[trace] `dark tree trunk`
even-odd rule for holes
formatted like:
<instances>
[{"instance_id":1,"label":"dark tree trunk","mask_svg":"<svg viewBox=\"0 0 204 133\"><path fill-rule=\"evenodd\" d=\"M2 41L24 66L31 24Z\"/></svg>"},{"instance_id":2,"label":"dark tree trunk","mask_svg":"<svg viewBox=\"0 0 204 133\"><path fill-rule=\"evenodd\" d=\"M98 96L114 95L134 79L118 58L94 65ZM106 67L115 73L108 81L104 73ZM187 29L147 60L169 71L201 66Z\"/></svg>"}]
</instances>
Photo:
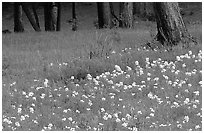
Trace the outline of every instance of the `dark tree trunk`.
<instances>
[{"instance_id":1,"label":"dark tree trunk","mask_svg":"<svg viewBox=\"0 0 204 133\"><path fill-rule=\"evenodd\" d=\"M140 2L134 2L133 5L133 12L134 16L135 14L139 15L140 13Z\"/></svg>"},{"instance_id":2,"label":"dark tree trunk","mask_svg":"<svg viewBox=\"0 0 204 133\"><path fill-rule=\"evenodd\" d=\"M51 18L51 3L50 2L48 3L44 3L44 17L45 27L45 31L53 31L52 23Z\"/></svg>"},{"instance_id":3,"label":"dark tree trunk","mask_svg":"<svg viewBox=\"0 0 204 133\"><path fill-rule=\"evenodd\" d=\"M40 25L38 16L36 11L37 3L32 3L32 8L36 22L36 23L40 29Z\"/></svg>"},{"instance_id":4,"label":"dark tree trunk","mask_svg":"<svg viewBox=\"0 0 204 133\"><path fill-rule=\"evenodd\" d=\"M98 18L98 24L99 28L103 28L104 24L103 15L103 3L101 2L97 2L97 6Z\"/></svg>"},{"instance_id":5,"label":"dark tree trunk","mask_svg":"<svg viewBox=\"0 0 204 133\"><path fill-rule=\"evenodd\" d=\"M61 25L61 3L59 1L57 4L58 8L57 15L57 29L55 30L60 31Z\"/></svg>"},{"instance_id":6,"label":"dark tree trunk","mask_svg":"<svg viewBox=\"0 0 204 133\"><path fill-rule=\"evenodd\" d=\"M132 28L133 26L133 3L131 2L121 2L120 5L120 21L121 19L119 26L121 27L128 28Z\"/></svg>"},{"instance_id":7,"label":"dark tree trunk","mask_svg":"<svg viewBox=\"0 0 204 133\"><path fill-rule=\"evenodd\" d=\"M112 26L112 17L111 13L110 4L109 2L103 2L103 13L104 23L104 27L108 28L112 28L113 24Z\"/></svg>"},{"instance_id":8,"label":"dark tree trunk","mask_svg":"<svg viewBox=\"0 0 204 133\"><path fill-rule=\"evenodd\" d=\"M57 4L54 2L52 2L51 7L51 19L54 30L56 31L57 27L57 20L58 8Z\"/></svg>"},{"instance_id":9,"label":"dark tree trunk","mask_svg":"<svg viewBox=\"0 0 204 133\"><path fill-rule=\"evenodd\" d=\"M22 8L26 15L32 26L35 31L42 31L39 29L41 28L37 26L39 25L37 25L34 17L29 9L28 5L29 7L28 3L22 3Z\"/></svg>"},{"instance_id":10,"label":"dark tree trunk","mask_svg":"<svg viewBox=\"0 0 204 133\"><path fill-rule=\"evenodd\" d=\"M77 30L77 24L76 13L76 9L75 2L72 2L72 23L73 21L72 26L72 30L75 31Z\"/></svg>"},{"instance_id":11,"label":"dark tree trunk","mask_svg":"<svg viewBox=\"0 0 204 133\"><path fill-rule=\"evenodd\" d=\"M98 4L97 2L98 14L98 18L99 28L112 28L113 24L112 23L112 18L110 4L109 2L99 2Z\"/></svg>"},{"instance_id":12,"label":"dark tree trunk","mask_svg":"<svg viewBox=\"0 0 204 133\"><path fill-rule=\"evenodd\" d=\"M157 3L153 3L153 5L156 17L157 27L158 32L156 38L161 44L166 46L171 46L176 45L180 43L187 44L189 41L190 35L187 30L180 13L180 10L178 6L178 3L166 2L159 2Z\"/></svg>"},{"instance_id":13,"label":"dark tree trunk","mask_svg":"<svg viewBox=\"0 0 204 133\"><path fill-rule=\"evenodd\" d=\"M44 11L45 27L45 31L56 31L57 29L57 24L58 8L57 4L53 2L48 2L50 3L45 3L44 6Z\"/></svg>"},{"instance_id":14,"label":"dark tree trunk","mask_svg":"<svg viewBox=\"0 0 204 133\"><path fill-rule=\"evenodd\" d=\"M22 7L20 3L16 2L14 4L14 32L23 32L24 30L23 24L22 21L23 23L22 16Z\"/></svg>"}]
</instances>

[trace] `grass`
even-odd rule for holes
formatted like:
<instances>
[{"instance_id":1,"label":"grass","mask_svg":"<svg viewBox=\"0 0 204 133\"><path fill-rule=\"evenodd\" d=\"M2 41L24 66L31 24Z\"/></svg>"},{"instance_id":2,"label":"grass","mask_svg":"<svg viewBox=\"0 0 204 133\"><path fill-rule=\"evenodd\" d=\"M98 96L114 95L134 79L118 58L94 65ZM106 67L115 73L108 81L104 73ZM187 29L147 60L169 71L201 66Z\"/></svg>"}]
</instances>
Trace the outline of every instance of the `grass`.
<instances>
[{"instance_id":1,"label":"grass","mask_svg":"<svg viewBox=\"0 0 204 133\"><path fill-rule=\"evenodd\" d=\"M202 40L201 36L202 32L199 24L192 25L187 25L189 31L193 36L197 37L199 45L184 49L179 46L168 52L164 50L153 51L140 48L142 44L150 40L152 35L154 34L155 24L150 22L144 22L138 25L135 30L116 29L112 30L82 30L78 32L65 31L59 32L41 32L39 33L29 32L21 34L11 34L2 36L2 105L2 126L4 131L9 131L14 130L21 131L30 130L34 131L51 130L63 130L67 131L74 130L86 131L88 130L113 131L117 130L122 131L130 130L145 131L157 131L161 130L176 131L185 131L189 130L198 131L202 131L202 62Z\"/></svg>"},{"instance_id":2,"label":"grass","mask_svg":"<svg viewBox=\"0 0 204 133\"><path fill-rule=\"evenodd\" d=\"M200 83L202 75L202 69L201 65L202 57L200 45L186 49L179 47L175 47L173 51L168 52L163 50L157 51L150 51L146 49L128 48L121 50L105 51L109 55L95 55L90 59L90 52L97 51L101 52L99 46L107 45L105 40L98 38L98 41L93 39L90 41L96 43L97 47L91 49L88 47L72 45L81 48L80 50L70 46L65 46L66 41L54 38L49 45L47 41L49 37L53 37L53 33L49 33L48 38L44 38L39 35L40 42L46 42L41 45L36 42L27 46L26 44L30 38L22 41L22 39L17 40L5 40L6 36L2 41L10 41L20 44L18 48L15 43L8 46L3 45L3 108L3 130L106 130L137 130L141 131L146 130L201 130L201 98L202 88ZM65 41L64 45L61 43L54 43L60 41ZM18 39L20 35L15 35ZM66 42L73 43L71 40ZM186 67L182 67L185 63ZM48 45L50 46L47 50Z\"/></svg>"}]
</instances>

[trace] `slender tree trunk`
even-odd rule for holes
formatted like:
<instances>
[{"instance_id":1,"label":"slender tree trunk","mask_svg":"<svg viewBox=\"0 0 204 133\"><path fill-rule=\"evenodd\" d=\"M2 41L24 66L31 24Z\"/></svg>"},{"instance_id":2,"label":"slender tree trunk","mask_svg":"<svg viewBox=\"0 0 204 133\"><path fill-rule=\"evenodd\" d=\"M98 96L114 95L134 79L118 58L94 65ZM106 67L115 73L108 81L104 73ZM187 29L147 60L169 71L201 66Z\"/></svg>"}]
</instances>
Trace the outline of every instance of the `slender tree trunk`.
<instances>
[{"instance_id":1,"label":"slender tree trunk","mask_svg":"<svg viewBox=\"0 0 204 133\"><path fill-rule=\"evenodd\" d=\"M72 2L72 22L73 20L72 26L72 30L75 31L77 30L77 22L76 13L76 9L75 2Z\"/></svg>"},{"instance_id":2,"label":"slender tree trunk","mask_svg":"<svg viewBox=\"0 0 204 133\"><path fill-rule=\"evenodd\" d=\"M44 6L44 11L45 27L45 31L56 31L57 29L57 20L58 16L57 18L58 12L58 8L57 4L53 2L48 2L50 3L45 3Z\"/></svg>"},{"instance_id":3,"label":"slender tree trunk","mask_svg":"<svg viewBox=\"0 0 204 133\"><path fill-rule=\"evenodd\" d=\"M133 3L131 2L121 2L120 5L120 19L121 21L119 26L122 27L128 28L132 28L133 26Z\"/></svg>"},{"instance_id":4,"label":"slender tree trunk","mask_svg":"<svg viewBox=\"0 0 204 133\"><path fill-rule=\"evenodd\" d=\"M99 28L103 28L104 24L103 15L103 3L101 2L97 2L97 6L98 18L98 24Z\"/></svg>"},{"instance_id":5,"label":"slender tree trunk","mask_svg":"<svg viewBox=\"0 0 204 133\"><path fill-rule=\"evenodd\" d=\"M59 1L57 4L58 8L57 15L57 29L55 30L60 31L61 26L60 28L61 24L61 3Z\"/></svg>"},{"instance_id":6,"label":"slender tree trunk","mask_svg":"<svg viewBox=\"0 0 204 133\"><path fill-rule=\"evenodd\" d=\"M39 26L38 28L37 22L36 24L35 18L31 12L29 8L29 4L27 3L22 3L22 8L26 15L32 26L35 31L41 31L40 28Z\"/></svg>"},{"instance_id":7,"label":"slender tree trunk","mask_svg":"<svg viewBox=\"0 0 204 133\"><path fill-rule=\"evenodd\" d=\"M133 5L133 14L135 14L139 15L140 13L140 2L134 2Z\"/></svg>"},{"instance_id":8,"label":"slender tree trunk","mask_svg":"<svg viewBox=\"0 0 204 133\"><path fill-rule=\"evenodd\" d=\"M181 16L179 7L177 2L159 2L157 3L153 3L155 13L156 17L157 27L158 32L156 38L159 42L163 45L171 46L176 45L180 43L186 44L189 42L189 38L191 38L190 34L188 32Z\"/></svg>"},{"instance_id":9,"label":"slender tree trunk","mask_svg":"<svg viewBox=\"0 0 204 133\"><path fill-rule=\"evenodd\" d=\"M57 28L57 16L58 12L56 11L58 11L58 7L56 3L54 2L52 2L51 7L51 19L54 30L55 32Z\"/></svg>"},{"instance_id":10,"label":"slender tree trunk","mask_svg":"<svg viewBox=\"0 0 204 133\"><path fill-rule=\"evenodd\" d=\"M113 24L112 23L112 18L110 4L109 2L99 2L98 4L97 2L98 12L98 18L99 28L112 28Z\"/></svg>"},{"instance_id":11,"label":"slender tree trunk","mask_svg":"<svg viewBox=\"0 0 204 133\"><path fill-rule=\"evenodd\" d=\"M48 3L45 2L44 5L44 17L45 31L52 31L53 29L51 21L51 13L50 9L51 3L50 2Z\"/></svg>"},{"instance_id":12,"label":"slender tree trunk","mask_svg":"<svg viewBox=\"0 0 204 133\"><path fill-rule=\"evenodd\" d=\"M23 21L22 18L22 7L20 3L16 2L14 4L14 32L24 32L23 22L22 24Z\"/></svg>"},{"instance_id":13,"label":"slender tree trunk","mask_svg":"<svg viewBox=\"0 0 204 133\"><path fill-rule=\"evenodd\" d=\"M28 7L28 4L26 3L22 3L22 8L26 15L32 26L35 31L41 31L37 24L36 25L35 19Z\"/></svg>"},{"instance_id":14,"label":"slender tree trunk","mask_svg":"<svg viewBox=\"0 0 204 133\"><path fill-rule=\"evenodd\" d=\"M112 17L111 13L110 4L109 2L103 2L103 13L104 23L104 27L108 28L112 28L113 24L112 26Z\"/></svg>"},{"instance_id":15,"label":"slender tree trunk","mask_svg":"<svg viewBox=\"0 0 204 133\"><path fill-rule=\"evenodd\" d=\"M36 23L40 29L40 25L38 16L36 11L36 7L37 5L36 4L38 3L32 3L32 8L36 22Z\"/></svg>"}]
</instances>

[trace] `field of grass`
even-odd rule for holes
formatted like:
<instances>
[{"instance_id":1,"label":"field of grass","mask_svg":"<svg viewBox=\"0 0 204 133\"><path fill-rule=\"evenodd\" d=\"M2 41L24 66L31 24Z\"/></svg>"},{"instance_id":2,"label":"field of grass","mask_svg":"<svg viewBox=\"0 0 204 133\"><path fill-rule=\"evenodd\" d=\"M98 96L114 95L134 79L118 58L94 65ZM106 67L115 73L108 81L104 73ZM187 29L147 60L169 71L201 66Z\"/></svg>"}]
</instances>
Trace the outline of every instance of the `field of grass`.
<instances>
[{"instance_id":1,"label":"field of grass","mask_svg":"<svg viewBox=\"0 0 204 133\"><path fill-rule=\"evenodd\" d=\"M185 131L189 130L198 131L202 131L202 36L201 23L192 24L192 23L187 24L188 30L198 41L198 45L184 49L180 46L174 47L172 51L160 50L153 51L141 47L141 45L152 39L151 37L155 30L155 23L149 22L142 22L133 30L117 29L109 30L83 29L76 32L69 31L55 32L43 32L37 33L28 31L20 34L6 34L2 36L2 127L4 131L9 131L13 130L18 131L27 130L38 131L69 130L85 131L89 130L96 131L124 131L128 130L132 131Z\"/></svg>"}]
</instances>

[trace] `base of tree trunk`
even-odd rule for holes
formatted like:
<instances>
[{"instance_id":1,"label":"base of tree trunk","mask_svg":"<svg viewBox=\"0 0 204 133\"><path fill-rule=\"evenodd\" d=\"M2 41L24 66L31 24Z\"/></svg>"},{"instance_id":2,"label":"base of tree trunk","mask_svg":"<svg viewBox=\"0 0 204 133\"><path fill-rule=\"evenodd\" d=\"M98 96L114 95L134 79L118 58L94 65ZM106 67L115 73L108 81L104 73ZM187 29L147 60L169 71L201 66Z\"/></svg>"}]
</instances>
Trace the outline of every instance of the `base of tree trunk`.
<instances>
[{"instance_id":1,"label":"base of tree trunk","mask_svg":"<svg viewBox=\"0 0 204 133\"><path fill-rule=\"evenodd\" d=\"M145 49L156 50L162 49L166 49L168 51L172 50L174 46L181 46L183 48L189 48L189 46L197 45L198 44L196 39L195 38L191 36L186 36L188 37L182 38L182 39L177 45L173 45L169 43L171 42L163 41L163 42L162 44L160 40L159 42L159 37L161 37L157 34L151 41L146 43L141 47L145 47Z\"/></svg>"}]
</instances>

